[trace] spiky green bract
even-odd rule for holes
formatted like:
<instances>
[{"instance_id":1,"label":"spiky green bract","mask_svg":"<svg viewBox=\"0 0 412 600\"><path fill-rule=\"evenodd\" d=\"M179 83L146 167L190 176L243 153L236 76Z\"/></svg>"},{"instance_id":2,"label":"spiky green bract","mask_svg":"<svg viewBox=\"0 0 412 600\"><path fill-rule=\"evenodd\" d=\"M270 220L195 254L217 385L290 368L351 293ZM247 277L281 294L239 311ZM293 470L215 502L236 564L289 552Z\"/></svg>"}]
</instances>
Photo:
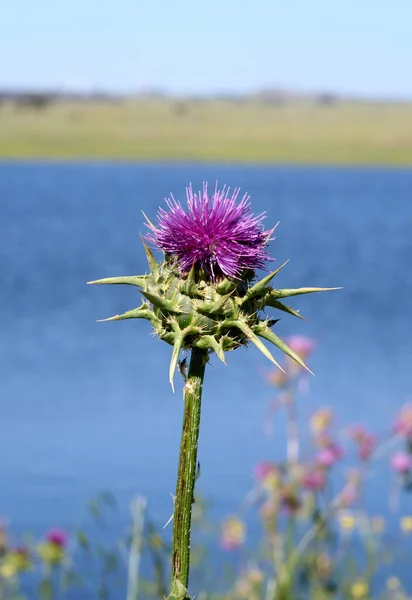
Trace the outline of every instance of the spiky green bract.
<instances>
[{"instance_id":1,"label":"spiky green bract","mask_svg":"<svg viewBox=\"0 0 412 600\"><path fill-rule=\"evenodd\" d=\"M94 284L127 284L137 287L144 298L142 305L121 315L117 315L105 320L118 320L134 318L145 319L150 321L157 336L174 347L169 372L170 381L172 382L181 350L197 348L216 354L225 363L225 353L252 342L266 357L279 366L260 338L271 343L306 368L301 360L271 329L275 321L269 321L263 312L266 307L271 307L298 317L302 318L298 311L281 302L284 298L298 295L330 290L339 288L318 288L274 289L272 281L284 266L283 265L259 281L254 281L255 275L253 271L244 271L242 279L224 279L214 283L205 275L191 271L183 276L175 270L173 263L167 258L161 263L156 262L149 248L145 244L145 250L149 266L149 273L141 276L113 277L90 282Z\"/></svg>"}]
</instances>

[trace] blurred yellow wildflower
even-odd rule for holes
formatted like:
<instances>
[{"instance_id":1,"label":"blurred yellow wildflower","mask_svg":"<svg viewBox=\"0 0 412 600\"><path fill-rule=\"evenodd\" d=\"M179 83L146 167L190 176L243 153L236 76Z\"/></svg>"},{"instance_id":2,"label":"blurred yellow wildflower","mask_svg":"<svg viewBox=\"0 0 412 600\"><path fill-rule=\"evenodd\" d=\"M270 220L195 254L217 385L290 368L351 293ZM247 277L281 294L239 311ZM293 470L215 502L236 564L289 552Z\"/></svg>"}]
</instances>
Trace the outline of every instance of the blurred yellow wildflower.
<instances>
[{"instance_id":1,"label":"blurred yellow wildflower","mask_svg":"<svg viewBox=\"0 0 412 600\"><path fill-rule=\"evenodd\" d=\"M237 516L233 516L226 519L222 526L221 543L222 548L226 550L232 550L237 548L243 545L245 541L246 533L246 527L243 521Z\"/></svg>"},{"instance_id":2,"label":"blurred yellow wildflower","mask_svg":"<svg viewBox=\"0 0 412 600\"><path fill-rule=\"evenodd\" d=\"M23 547L19 547L11 550L6 553L0 566L0 574L3 578L8 579L12 578L18 574L26 571L30 569L31 565L31 561L29 553L27 549Z\"/></svg>"},{"instance_id":3,"label":"blurred yellow wildflower","mask_svg":"<svg viewBox=\"0 0 412 600\"><path fill-rule=\"evenodd\" d=\"M371 526L374 533L380 534L384 532L385 530L386 525L385 520L383 517L378 515L371 518Z\"/></svg>"},{"instance_id":4,"label":"blurred yellow wildflower","mask_svg":"<svg viewBox=\"0 0 412 600\"><path fill-rule=\"evenodd\" d=\"M279 504L277 500L275 499L271 499L263 503L259 511L262 518L270 520L274 519L279 509Z\"/></svg>"},{"instance_id":5,"label":"blurred yellow wildflower","mask_svg":"<svg viewBox=\"0 0 412 600\"><path fill-rule=\"evenodd\" d=\"M353 583L350 589L350 592L353 598L355 598L359 599L367 597L369 593L369 588L368 584L365 580L361 579L359 579Z\"/></svg>"},{"instance_id":6,"label":"blurred yellow wildflower","mask_svg":"<svg viewBox=\"0 0 412 600\"><path fill-rule=\"evenodd\" d=\"M52 565L56 565L61 564L64 560L65 556L65 552L64 548L56 544L48 542L44 542L37 546L37 552L40 558L46 563Z\"/></svg>"},{"instance_id":7,"label":"blurred yellow wildflower","mask_svg":"<svg viewBox=\"0 0 412 600\"><path fill-rule=\"evenodd\" d=\"M402 516L400 520L400 527L403 533L408 533L412 532L412 516Z\"/></svg>"},{"instance_id":8,"label":"blurred yellow wildflower","mask_svg":"<svg viewBox=\"0 0 412 600\"><path fill-rule=\"evenodd\" d=\"M393 576L392 576L387 579L386 584L387 588L391 590L396 590L400 588L401 587L401 583L399 579L397 577Z\"/></svg>"},{"instance_id":9,"label":"blurred yellow wildflower","mask_svg":"<svg viewBox=\"0 0 412 600\"><path fill-rule=\"evenodd\" d=\"M26 548L21 547L13 549L6 553L0 566L0 576L6 579L10 579L14 577L19 573L26 571L30 568L31 564L29 552Z\"/></svg>"},{"instance_id":10,"label":"blurred yellow wildflower","mask_svg":"<svg viewBox=\"0 0 412 600\"><path fill-rule=\"evenodd\" d=\"M310 419L310 424L312 431L316 434L322 433L330 426L332 419L332 412L330 408L322 408L313 414Z\"/></svg>"},{"instance_id":11,"label":"blurred yellow wildflower","mask_svg":"<svg viewBox=\"0 0 412 600\"><path fill-rule=\"evenodd\" d=\"M270 371L270 372L267 379L269 384L280 388L286 385L288 381L288 375L279 369L277 368Z\"/></svg>"},{"instance_id":12,"label":"blurred yellow wildflower","mask_svg":"<svg viewBox=\"0 0 412 600\"><path fill-rule=\"evenodd\" d=\"M266 475L262 481L262 488L269 492L273 492L277 490L279 486L280 481L280 477L279 472L275 471L272 471Z\"/></svg>"},{"instance_id":13,"label":"blurred yellow wildflower","mask_svg":"<svg viewBox=\"0 0 412 600\"><path fill-rule=\"evenodd\" d=\"M155 549L162 549L164 544L162 539L161 536L155 533L150 536L150 546Z\"/></svg>"},{"instance_id":14,"label":"blurred yellow wildflower","mask_svg":"<svg viewBox=\"0 0 412 600\"><path fill-rule=\"evenodd\" d=\"M341 529L345 531L350 531L354 529L356 525L356 519L352 514L348 513L343 513L338 516L338 523Z\"/></svg>"},{"instance_id":15,"label":"blurred yellow wildflower","mask_svg":"<svg viewBox=\"0 0 412 600\"><path fill-rule=\"evenodd\" d=\"M321 580L325 580L329 578L331 574L333 565L330 557L325 553L323 553L316 557L315 568L316 566L316 572L318 576Z\"/></svg>"},{"instance_id":16,"label":"blurred yellow wildflower","mask_svg":"<svg viewBox=\"0 0 412 600\"><path fill-rule=\"evenodd\" d=\"M17 574L17 570L15 566L8 562L4 562L4 563L0 565L0 577L4 579L9 579L13 578Z\"/></svg>"},{"instance_id":17,"label":"blurred yellow wildflower","mask_svg":"<svg viewBox=\"0 0 412 600\"><path fill-rule=\"evenodd\" d=\"M264 574L263 573L260 569L256 568L253 568L248 570L247 575L248 579L251 583L253 585L257 585L261 584L264 578Z\"/></svg>"}]
</instances>

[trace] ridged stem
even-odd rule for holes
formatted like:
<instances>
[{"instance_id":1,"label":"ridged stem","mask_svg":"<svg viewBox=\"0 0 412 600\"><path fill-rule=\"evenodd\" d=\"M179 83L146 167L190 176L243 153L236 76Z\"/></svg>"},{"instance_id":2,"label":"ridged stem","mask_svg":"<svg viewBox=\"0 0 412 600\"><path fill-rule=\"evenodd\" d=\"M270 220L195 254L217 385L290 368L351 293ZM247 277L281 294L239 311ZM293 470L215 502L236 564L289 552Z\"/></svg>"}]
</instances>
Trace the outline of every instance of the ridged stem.
<instances>
[{"instance_id":1,"label":"ridged stem","mask_svg":"<svg viewBox=\"0 0 412 600\"><path fill-rule=\"evenodd\" d=\"M184 412L178 470L176 492L174 504L172 553L172 576L169 600L190 600L187 591L189 578L192 505L194 501L194 491L197 467L197 456L200 420L202 391L203 381L207 359L207 350L192 348L189 369L184 390Z\"/></svg>"}]
</instances>

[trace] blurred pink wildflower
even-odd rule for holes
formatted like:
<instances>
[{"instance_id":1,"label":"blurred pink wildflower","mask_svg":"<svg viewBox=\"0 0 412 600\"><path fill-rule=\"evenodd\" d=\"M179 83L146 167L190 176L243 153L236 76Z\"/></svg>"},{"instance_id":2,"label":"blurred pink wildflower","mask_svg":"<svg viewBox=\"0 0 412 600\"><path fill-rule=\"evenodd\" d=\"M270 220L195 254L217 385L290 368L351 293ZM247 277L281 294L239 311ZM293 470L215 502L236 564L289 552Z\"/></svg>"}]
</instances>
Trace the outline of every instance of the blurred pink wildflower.
<instances>
[{"instance_id":1,"label":"blurred pink wildflower","mask_svg":"<svg viewBox=\"0 0 412 600\"><path fill-rule=\"evenodd\" d=\"M358 456L360 460L364 461L368 461L371 457L374 451L376 444L376 439L374 435L369 435L364 438L358 447Z\"/></svg>"},{"instance_id":2,"label":"blurred pink wildflower","mask_svg":"<svg viewBox=\"0 0 412 600\"><path fill-rule=\"evenodd\" d=\"M405 404L400 410L395 420L394 429L397 434L402 436L408 439L412 439L412 404Z\"/></svg>"},{"instance_id":3,"label":"blurred pink wildflower","mask_svg":"<svg viewBox=\"0 0 412 600\"><path fill-rule=\"evenodd\" d=\"M301 507L302 503L299 497L294 489L289 487L285 487L281 493L281 504L284 511L289 515L293 515L297 513Z\"/></svg>"},{"instance_id":4,"label":"blurred pink wildflower","mask_svg":"<svg viewBox=\"0 0 412 600\"><path fill-rule=\"evenodd\" d=\"M343 488L339 495L339 503L341 507L345 508L353 504L357 498L359 493L359 488L362 479L360 470L353 469L353 470L348 471L345 475L347 482Z\"/></svg>"},{"instance_id":5,"label":"blurred pink wildflower","mask_svg":"<svg viewBox=\"0 0 412 600\"><path fill-rule=\"evenodd\" d=\"M339 505L345 508L352 505L358 497L358 492L356 487L351 485L346 485L343 489L339 495Z\"/></svg>"},{"instance_id":6,"label":"blurred pink wildflower","mask_svg":"<svg viewBox=\"0 0 412 600\"><path fill-rule=\"evenodd\" d=\"M266 461L262 461L256 465L253 472L254 476L257 480L261 481L265 479L270 475L276 472L276 466L271 463Z\"/></svg>"},{"instance_id":7,"label":"blurred pink wildflower","mask_svg":"<svg viewBox=\"0 0 412 600\"><path fill-rule=\"evenodd\" d=\"M290 348L296 352L303 360L307 359L314 351L316 347L315 342L309 338L304 336L296 335L288 338L287 342Z\"/></svg>"},{"instance_id":8,"label":"blurred pink wildflower","mask_svg":"<svg viewBox=\"0 0 412 600\"><path fill-rule=\"evenodd\" d=\"M260 514L263 519L271 519L275 518L276 513L277 514L279 506L277 501L272 498L268 500L267 500L261 505L260 510Z\"/></svg>"},{"instance_id":9,"label":"blurred pink wildflower","mask_svg":"<svg viewBox=\"0 0 412 600\"><path fill-rule=\"evenodd\" d=\"M398 452L391 457L390 463L394 471L400 474L407 474L410 470L412 466L412 459L410 455L405 452Z\"/></svg>"},{"instance_id":10,"label":"blurred pink wildflower","mask_svg":"<svg viewBox=\"0 0 412 600\"><path fill-rule=\"evenodd\" d=\"M372 434L368 433L362 425L358 424L351 427L349 433L350 437L357 445L357 452L359 460L364 462L368 461L371 457L375 449L376 445L376 437Z\"/></svg>"},{"instance_id":11,"label":"blurred pink wildflower","mask_svg":"<svg viewBox=\"0 0 412 600\"><path fill-rule=\"evenodd\" d=\"M269 385L273 386L277 388L282 388L286 386L289 381L288 375L279 369L277 368L272 370L268 373L267 380Z\"/></svg>"},{"instance_id":12,"label":"blurred pink wildflower","mask_svg":"<svg viewBox=\"0 0 412 600\"><path fill-rule=\"evenodd\" d=\"M315 458L316 464L322 467L329 468L333 466L340 457L331 447L326 447L318 452Z\"/></svg>"},{"instance_id":13,"label":"blurred pink wildflower","mask_svg":"<svg viewBox=\"0 0 412 600\"><path fill-rule=\"evenodd\" d=\"M325 475L323 470L318 468L313 468L305 473L302 482L302 486L313 491L319 491L323 489L325 485Z\"/></svg>"}]
</instances>

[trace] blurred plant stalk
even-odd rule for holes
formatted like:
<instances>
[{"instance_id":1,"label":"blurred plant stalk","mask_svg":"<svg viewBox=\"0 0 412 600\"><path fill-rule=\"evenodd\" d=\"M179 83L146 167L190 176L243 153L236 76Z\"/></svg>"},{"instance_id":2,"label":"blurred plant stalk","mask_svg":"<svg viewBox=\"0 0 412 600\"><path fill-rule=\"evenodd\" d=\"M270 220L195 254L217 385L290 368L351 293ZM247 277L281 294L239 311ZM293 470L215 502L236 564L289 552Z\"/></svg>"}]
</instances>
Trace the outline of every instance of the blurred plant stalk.
<instances>
[{"instance_id":1,"label":"blurred plant stalk","mask_svg":"<svg viewBox=\"0 0 412 600\"><path fill-rule=\"evenodd\" d=\"M127 600L137 600L139 591L139 571L142 551L144 527L146 507L147 507L147 499L143 496L139 496L132 501L131 510L133 521L132 538L128 566L128 577Z\"/></svg>"}]
</instances>

